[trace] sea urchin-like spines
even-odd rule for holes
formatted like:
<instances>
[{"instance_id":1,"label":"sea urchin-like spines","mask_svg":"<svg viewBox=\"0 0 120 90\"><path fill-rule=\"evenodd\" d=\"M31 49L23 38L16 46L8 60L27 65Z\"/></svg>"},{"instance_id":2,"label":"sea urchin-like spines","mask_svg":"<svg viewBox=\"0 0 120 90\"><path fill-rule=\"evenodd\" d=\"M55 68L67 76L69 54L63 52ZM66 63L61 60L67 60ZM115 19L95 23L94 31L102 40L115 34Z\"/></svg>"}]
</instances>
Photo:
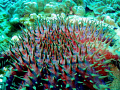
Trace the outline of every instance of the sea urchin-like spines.
<instances>
[{"instance_id":1,"label":"sea urchin-like spines","mask_svg":"<svg viewBox=\"0 0 120 90\"><path fill-rule=\"evenodd\" d=\"M37 26L31 29L27 27L28 32L24 32L23 39L16 43L16 46L13 46L10 50L12 55L13 55L11 59L13 59L17 61L10 65L14 66L13 67L13 70L11 76L10 74L11 80L8 80L7 84L13 83L17 86L7 86L7 89L11 89L11 87L14 87L18 89L24 88L29 89L38 89L42 88L43 90L46 89L62 89L67 90L67 89L71 90L75 88L77 89L88 90L88 89L92 90L101 89L101 85L105 85L107 84L103 82L105 77L106 78L107 78L110 72L109 70L108 63L106 60L107 58L106 54L102 54L102 53L103 49L106 53L107 52L105 48L104 50L103 48L107 46L102 39L103 33L102 35L102 30L101 28L98 32L96 25L94 27L91 23L87 22L87 26L84 26L84 22L82 20L81 25L77 23L73 25L70 24L68 20L67 22L61 20L51 21L53 22L48 22L48 25L46 20L40 20L40 22L41 23L37 22L38 28ZM21 80L22 77L22 84L21 81L17 82L17 80ZM109 57L108 61L113 57ZM18 74L22 72L22 74ZM25 43L23 41L24 39ZM19 76L20 78L18 79Z\"/></svg>"}]
</instances>

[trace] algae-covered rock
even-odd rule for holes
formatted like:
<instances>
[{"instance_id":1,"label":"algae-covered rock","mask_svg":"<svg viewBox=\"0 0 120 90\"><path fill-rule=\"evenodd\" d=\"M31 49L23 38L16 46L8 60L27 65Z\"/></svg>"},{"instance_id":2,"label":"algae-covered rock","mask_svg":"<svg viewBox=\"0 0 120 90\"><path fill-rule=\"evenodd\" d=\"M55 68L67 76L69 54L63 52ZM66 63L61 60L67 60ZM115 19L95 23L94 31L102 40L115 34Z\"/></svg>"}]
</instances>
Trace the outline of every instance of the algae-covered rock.
<instances>
[{"instance_id":1,"label":"algae-covered rock","mask_svg":"<svg viewBox=\"0 0 120 90\"><path fill-rule=\"evenodd\" d=\"M2 36L0 33L0 43L4 43L4 45L7 41L8 40L10 39L8 36L3 33L2 32ZM0 46L1 46L1 45L0 44Z\"/></svg>"},{"instance_id":2,"label":"algae-covered rock","mask_svg":"<svg viewBox=\"0 0 120 90\"><path fill-rule=\"evenodd\" d=\"M74 13L75 14L80 16L84 16L85 14L85 8L81 6L74 6L72 9L72 10Z\"/></svg>"},{"instance_id":3,"label":"algae-covered rock","mask_svg":"<svg viewBox=\"0 0 120 90\"><path fill-rule=\"evenodd\" d=\"M105 6L105 4L101 1L97 2L90 2L87 6L90 10L94 10L96 8L103 6Z\"/></svg>"},{"instance_id":4,"label":"algae-covered rock","mask_svg":"<svg viewBox=\"0 0 120 90\"><path fill-rule=\"evenodd\" d=\"M38 6L36 2L28 2L24 3L24 14L27 14L30 13L28 14L33 13L37 13Z\"/></svg>"},{"instance_id":5,"label":"algae-covered rock","mask_svg":"<svg viewBox=\"0 0 120 90\"><path fill-rule=\"evenodd\" d=\"M110 0L112 1L108 0L104 0L100 1L101 0L97 1L95 0L94 2L90 2L87 6L90 10L93 10L95 15L99 15L107 13L112 13L116 12L117 8L118 10L120 6L117 2L116 4L116 0L114 1Z\"/></svg>"},{"instance_id":6,"label":"algae-covered rock","mask_svg":"<svg viewBox=\"0 0 120 90\"><path fill-rule=\"evenodd\" d=\"M104 8L103 11L103 12L108 13L114 13L115 11L116 10L112 7L106 7L108 8Z\"/></svg>"},{"instance_id":7,"label":"algae-covered rock","mask_svg":"<svg viewBox=\"0 0 120 90\"><path fill-rule=\"evenodd\" d=\"M67 7L72 7L78 5L72 0L63 0L63 3L64 1Z\"/></svg>"},{"instance_id":8,"label":"algae-covered rock","mask_svg":"<svg viewBox=\"0 0 120 90\"><path fill-rule=\"evenodd\" d=\"M12 24L19 23L19 15L18 14L14 14L12 18L10 20L11 25Z\"/></svg>"},{"instance_id":9,"label":"algae-covered rock","mask_svg":"<svg viewBox=\"0 0 120 90\"><path fill-rule=\"evenodd\" d=\"M9 23L11 27L10 26L10 31L8 35L9 36L11 37L12 36L11 31L12 33L16 32L21 29L20 26L23 26L21 22L20 24L20 19L19 14L14 14L13 16L9 21Z\"/></svg>"},{"instance_id":10,"label":"algae-covered rock","mask_svg":"<svg viewBox=\"0 0 120 90\"><path fill-rule=\"evenodd\" d=\"M72 0L78 5L76 6L81 6L86 7L86 3L84 2L87 0Z\"/></svg>"},{"instance_id":11,"label":"algae-covered rock","mask_svg":"<svg viewBox=\"0 0 120 90\"><path fill-rule=\"evenodd\" d=\"M116 12L117 16L119 16L120 18L120 11L118 11Z\"/></svg>"},{"instance_id":12,"label":"algae-covered rock","mask_svg":"<svg viewBox=\"0 0 120 90\"><path fill-rule=\"evenodd\" d=\"M117 22L117 24L120 28L120 17Z\"/></svg>"},{"instance_id":13,"label":"algae-covered rock","mask_svg":"<svg viewBox=\"0 0 120 90\"><path fill-rule=\"evenodd\" d=\"M111 26L117 27L115 26L117 26L115 21L115 17L111 16L116 14L102 14L104 15L100 15L95 18L98 19L100 21L102 21L107 24Z\"/></svg>"},{"instance_id":14,"label":"algae-covered rock","mask_svg":"<svg viewBox=\"0 0 120 90\"><path fill-rule=\"evenodd\" d=\"M39 12L40 12L44 10L44 7L46 3L45 4L44 0L39 0L37 1L38 9L37 7L38 11Z\"/></svg>"},{"instance_id":15,"label":"algae-covered rock","mask_svg":"<svg viewBox=\"0 0 120 90\"><path fill-rule=\"evenodd\" d=\"M94 12L92 11L86 11L85 16L86 17L94 17Z\"/></svg>"},{"instance_id":16,"label":"algae-covered rock","mask_svg":"<svg viewBox=\"0 0 120 90\"><path fill-rule=\"evenodd\" d=\"M37 14L36 13L32 13L31 15L30 13L30 21L35 22L33 21L37 20Z\"/></svg>"},{"instance_id":17,"label":"algae-covered rock","mask_svg":"<svg viewBox=\"0 0 120 90\"><path fill-rule=\"evenodd\" d=\"M66 4L65 3L57 2L51 2L47 4L46 4L44 8L44 12L47 13L61 13L67 11L65 10L66 8Z\"/></svg>"},{"instance_id":18,"label":"algae-covered rock","mask_svg":"<svg viewBox=\"0 0 120 90\"><path fill-rule=\"evenodd\" d=\"M74 6L78 6L77 5L73 0L62 0L64 1L61 1L65 3L67 7L66 6L66 11L64 12L67 16L68 15L70 14L70 15L74 13L71 11Z\"/></svg>"},{"instance_id":19,"label":"algae-covered rock","mask_svg":"<svg viewBox=\"0 0 120 90\"><path fill-rule=\"evenodd\" d=\"M104 20L104 22L110 25L116 26L115 20L113 19L109 16L105 15Z\"/></svg>"},{"instance_id":20,"label":"algae-covered rock","mask_svg":"<svg viewBox=\"0 0 120 90\"><path fill-rule=\"evenodd\" d=\"M9 16L7 12L3 11L5 12L0 12L0 35L2 35L8 33L10 31L10 27L11 27L8 21L9 20Z\"/></svg>"},{"instance_id":21,"label":"algae-covered rock","mask_svg":"<svg viewBox=\"0 0 120 90\"><path fill-rule=\"evenodd\" d=\"M120 11L120 5L119 4L115 4L114 3L113 8L117 10L118 8Z\"/></svg>"},{"instance_id":22,"label":"algae-covered rock","mask_svg":"<svg viewBox=\"0 0 120 90\"><path fill-rule=\"evenodd\" d=\"M18 1L9 7L7 11L8 11L9 14L10 12L11 17L15 14L19 14L17 15L22 16L26 14L37 13L43 10L44 8L44 3L45 5L44 0L40 0L34 1L35 0L31 1L27 2L29 1L19 1L21 0Z\"/></svg>"},{"instance_id":23,"label":"algae-covered rock","mask_svg":"<svg viewBox=\"0 0 120 90\"><path fill-rule=\"evenodd\" d=\"M45 5L44 10L44 12L49 13L54 13L56 11L54 9L58 10L58 6L56 5L57 3L56 4L53 2L50 3ZM55 4L56 6L53 5Z\"/></svg>"},{"instance_id":24,"label":"algae-covered rock","mask_svg":"<svg viewBox=\"0 0 120 90\"><path fill-rule=\"evenodd\" d=\"M11 38L11 42L12 41L16 42L19 41L19 37L15 35Z\"/></svg>"},{"instance_id":25,"label":"algae-covered rock","mask_svg":"<svg viewBox=\"0 0 120 90\"><path fill-rule=\"evenodd\" d=\"M5 12L0 12L0 23L6 21L7 20L9 16L8 13L4 11Z\"/></svg>"},{"instance_id":26,"label":"algae-covered rock","mask_svg":"<svg viewBox=\"0 0 120 90\"><path fill-rule=\"evenodd\" d=\"M120 4L120 0L115 0L115 4L116 2L119 6Z\"/></svg>"},{"instance_id":27,"label":"algae-covered rock","mask_svg":"<svg viewBox=\"0 0 120 90\"><path fill-rule=\"evenodd\" d=\"M104 9L108 8L106 6L103 6L96 8L93 10L95 14L98 14L96 15L101 14L102 14L104 10Z\"/></svg>"},{"instance_id":28,"label":"algae-covered rock","mask_svg":"<svg viewBox=\"0 0 120 90\"><path fill-rule=\"evenodd\" d=\"M62 18L66 18L66 14L65 13L61 13L60 16Z\"/></svg>"},{"instance_id":29,"label":"algae-covered rock","mask_svg":"<svg viewBox=\"0 0 120 90\"><path fill-rule=\"evenodd\" d=\"M99 6L101 7L98 7L93 10L96 15L107 13L111 13L115 12L115 9L111 7L103 6Z\"/></svg>"},{"instance_id":30,"label":"algae-covered rock","mask_svg":"<svg viewBox=\"0 0 120 90\"><path fill-rule=\"evenodd\" d=\"M22 16L24 13L24 4L25 2L18 0L20 1L16 1L18 2L11 4L13 5L7 5L9 6L6 11L10 14L10 18L11 17L15 14L19 14L17 15Z\"/></svg>"}]
</instances>

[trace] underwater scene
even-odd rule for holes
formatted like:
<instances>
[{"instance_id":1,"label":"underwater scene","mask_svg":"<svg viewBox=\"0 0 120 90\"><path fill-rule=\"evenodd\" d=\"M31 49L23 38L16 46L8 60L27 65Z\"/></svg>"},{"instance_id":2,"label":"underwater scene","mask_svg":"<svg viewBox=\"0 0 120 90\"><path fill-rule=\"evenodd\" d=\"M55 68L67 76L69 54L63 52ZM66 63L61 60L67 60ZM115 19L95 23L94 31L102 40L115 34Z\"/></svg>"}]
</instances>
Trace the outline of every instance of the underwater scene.
<instances>
[{"instance_id":1,"label":"underwater scene","mask_svg":"<svg viewBox=\"0 0 120 90\"><path fill-rule=\"evenodd\" d=\"M0 90L120 90L120 0L0 0Z\"/></svg>"}]
</instances>

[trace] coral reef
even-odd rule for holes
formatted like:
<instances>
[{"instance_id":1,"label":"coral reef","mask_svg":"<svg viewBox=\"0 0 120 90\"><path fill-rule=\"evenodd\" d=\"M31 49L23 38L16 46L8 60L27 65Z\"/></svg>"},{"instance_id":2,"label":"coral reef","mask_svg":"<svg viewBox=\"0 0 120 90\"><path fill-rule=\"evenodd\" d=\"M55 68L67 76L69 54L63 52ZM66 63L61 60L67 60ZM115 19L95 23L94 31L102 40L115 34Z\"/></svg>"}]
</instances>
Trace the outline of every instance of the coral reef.
<instances>
[{"instance_id":1,"label":"coral reef","mask_svg":"<svg viewBox=\"0 0 120 90\"><path fill-rule=\"evenodd\" d=\"M6 33L8 33L9 32L11 27L7 20L8 20L7 17L8 19L8 14L5 12L0 12L1 16L0 14L0 42L4 42L6 38L7 40L8 36L7 38Z\"/></svg>"},{"instance_id":2,"label":"coral reef","mask_svg":"<svg viewBox=\"0 0 120 90\"><path fill-rule=\"evenodd\" d=\"M3 42L8 38L12 38L7 35L10 34L14 34L10 32L15 31L15 27L17 32L18 29L15 26L14 28L14 24L17 23L21 25L21 23L19 21L20 18L25 16L28 15L35 13L37 14L42 13L42 12L48 16L49 16L53 13L58 14L64 13L69 14L70 12L70 8L74 6L75 5L77 5L73 2L75 1L69 0L65 0L61 2L57 2L57 0L39 0L35 1L37 0L27 1L29 0L23 1L14 1L16 0L11 1L11 0L7 2L7 0L3 0L5 1L1 1L0 4L1 8L0 9L1 10L0 25L1 25L0 30L1 31L0 34L4 34L2 35L4 36L0 35L0 37L5 37L1 42ZM26 20L26 22L24 23L31 25L32 23Z\"/></svg>"},{"instance_id":3,"label":"coral reef","mask_svg":"<svg viewBox=\"0 0 120 90\"><path fill-rule=\"evenodd\" d=\"M111 24L114 20L114 23L117 23L118 21L119 16L120 6L119 0L110 0L112 1L108 0L103 0L101 1L97 0L93 0L89 2L87 2L87 7L88 9L93 11L95 16L102 16L100 15L105 16L106 14L110 16L111 19L112 17L112 22L111 21L110 26ZM119 27L119 22L118 25Z\"/></svg>"},{"instance_id":4,"label":"coral reef","mask_svg":"<svg viewBox=\"0 0 120 90\"><path fill-rule=\"evenodd\" d=\"M94 11L94 14L98 15L106 13L110 13L115 12L115 9L114 8L110 6L105 4L103 1L98 1L100 2L95 2L88 4L88 8Z\"/></svg>"},{"instance_id":5,"label":"coral reef","mask_svg":"<svg viewBox=\"0 0 120 90\"><path fill-rule=\"evenodd\" d=\"M105 37L108 35L108 32L103 30L103 27L99 27L93 22L89 22L89 21L85 24L82 20L80 24L76 23L72 24L69 21L69 19L66 21L61 18L62 19L53 20L49 21L41 19L37 22L31 27L26 27L27 31L26 32L23 28L22 34L19 39L19 42L14 43L16 44L11 44L9 52L5 52L5 53L4 57L0 60L4 60L6 59L9 64L13 67L10 73L11 74L7 76L7 84L6 89L8 90L25 89L29 90L40 89L53 89L57 90L62 89L70 89L68 90L76 89L89 90L108 89L109 87L109 83L112 82L112 78L110 74L111 73L110 69L112 68L110 64L112 64L120 68L118 59L120 59L116 53L115 55L116 49L113 50L114 54L108 50L109 46L112 42L113 39L112 39L114 35L110 35L109 37Z\"/></svg>"}]
</instances>

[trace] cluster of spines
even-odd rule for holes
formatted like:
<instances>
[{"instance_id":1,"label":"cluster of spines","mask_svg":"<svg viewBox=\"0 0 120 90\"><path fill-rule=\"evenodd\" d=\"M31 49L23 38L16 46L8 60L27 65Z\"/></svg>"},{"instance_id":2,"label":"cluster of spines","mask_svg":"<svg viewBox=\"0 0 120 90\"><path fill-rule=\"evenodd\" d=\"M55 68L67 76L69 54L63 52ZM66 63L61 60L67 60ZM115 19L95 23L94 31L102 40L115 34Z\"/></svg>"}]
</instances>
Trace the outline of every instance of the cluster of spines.
<instances>
[{"instance_id":1,"label":"cluster of spines","mask_svg":"<svg viewBox=\"0 0 120 90\"><path fill-rule=\"evenodd\" d=\"M32 29L26 27L27 31L26 33L23 29L23 36L20 37L20 42L16 42L14 46L10 47L10 56L11 58L15 63L8 62L13 66L13 70L9 80L8 78L8 84L11 85L6 87L10 89L20 88L24 87L28 89L40 88L45 89L60 89L58 88L65 89L65 90L74 88L79 89L85 89L85 88L93 90L101 88L102 85L106 85L107 84L101 81L107 78L110 72L108 65L112 60L117 58L113 56L111 58L111 55L107 61L106 59L106 55L104 55L104 52L110 52L106 50L112 40L108 41L108 38L104 40L106 33L104 36L102 33L102 29L98 30L97 32L97 27L88 22L86 26L83 25L84 22L82 20L81 25L77 23L72 26L67 20L66 23L62 20L53 21L49 23L48 25L46 19L43 24L41 19L39 24L38 22L37 25L37 30L33 25ZM40 26L38 25L41 24ZM9 83L12 82L11 84Z\"/></svg>"}]
</instances>

